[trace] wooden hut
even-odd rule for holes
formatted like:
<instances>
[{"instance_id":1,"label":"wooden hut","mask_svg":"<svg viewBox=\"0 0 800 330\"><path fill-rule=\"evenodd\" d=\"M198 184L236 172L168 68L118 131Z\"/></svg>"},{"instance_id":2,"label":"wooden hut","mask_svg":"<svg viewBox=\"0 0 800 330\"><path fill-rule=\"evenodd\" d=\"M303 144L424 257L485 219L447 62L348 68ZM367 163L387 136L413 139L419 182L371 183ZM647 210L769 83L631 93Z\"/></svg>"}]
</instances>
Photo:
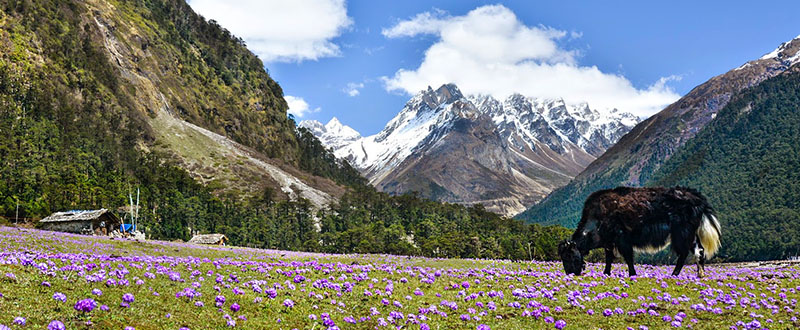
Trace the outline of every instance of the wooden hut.
<instances>
[{"instance_id":1,"label":"wooden hut","mask_svg":"<svg viewBox=\"0 0 800 330\"><path fill-rule=\"evenodd\" d=\"M98 210L75 210L63 212L57 212L39 221L42 229L46 230L95 235L107 235L111 232L118 229L122 223L118 216L106 209Z\"/></svg>"},{"instance_id":2,"label":"wooden hut","mask_svg":"<svg viewBox=\"0 0 800 330\"><path fill-rule=\"evenodd\" d=\"M189 241L189 243L200 244L215 245L219 245L224 246L228 240L224 234L199 234L193 236Z\"/></svg>"}]
</instances>

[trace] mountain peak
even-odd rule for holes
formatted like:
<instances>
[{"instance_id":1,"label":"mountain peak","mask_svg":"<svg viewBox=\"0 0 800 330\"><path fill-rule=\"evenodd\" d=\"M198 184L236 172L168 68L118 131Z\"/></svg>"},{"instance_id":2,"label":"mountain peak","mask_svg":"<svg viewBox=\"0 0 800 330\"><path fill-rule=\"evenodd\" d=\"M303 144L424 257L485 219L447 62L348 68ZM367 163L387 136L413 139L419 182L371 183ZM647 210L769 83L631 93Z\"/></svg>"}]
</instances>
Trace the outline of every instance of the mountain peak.
<instances>
[{"instance_id":1,"label":"mountain peak","mask_svg":"<svg viewBox=\"0 0 800 330\"><path fill-rule=\"evenodd\" d=\"M799 35L793 39L783 43L771 52L764 55L758 60L775 59L779 60L783 62L786 61L788 66L790 66L800 61L800 35Z\"/></svg>"},{"instance_id":2,"label":"mountain peak","mask_svg":"<svg viewBox=\"0 0 800 330\"><path fill-rule=\"evenodd\" d=\"M435 108L443 104L452 103L455 101L464 97L459 88L454 83L447 83L449 84L444 84L435 90L430 86L425 90L418 92L416 96L409 101L410 102L419 99L428 104L429 108Z\"/></svg>"},{"instance_id":3,"label":"mountain peak","mask_svg":"<svg viewBox=\"0 0 800 330\"><path fill-rule=\"evenodd\" d=\"M463 98L463 95L460 90L456 85L452 83L448 83L441 86L435 91L441 103L451 103L456 100Z\"/></svg>"},{"instance_id":4,"label":"mountain peak","mask_svg":"<svg viewBox=\"0 0 800 330\"><path fill-rule=\"evenodd\" d=\"M325 126L326 132L327 135L341 139L350 140L356 139L361 137L360 133L359 133L352 128L348 126L344 125L334 116Z\"/></svg>"},{"instance_id":5,"label":"mountain peak","mask_svg":"<svg viewBox=\"0 0 800 330\"><path fill-rule=\"evenodd\" d=\"M325 126L333 128L334 127L340 127L344 125L339 121L337 117L333 116Z\"/></svg>"}]
</instances>

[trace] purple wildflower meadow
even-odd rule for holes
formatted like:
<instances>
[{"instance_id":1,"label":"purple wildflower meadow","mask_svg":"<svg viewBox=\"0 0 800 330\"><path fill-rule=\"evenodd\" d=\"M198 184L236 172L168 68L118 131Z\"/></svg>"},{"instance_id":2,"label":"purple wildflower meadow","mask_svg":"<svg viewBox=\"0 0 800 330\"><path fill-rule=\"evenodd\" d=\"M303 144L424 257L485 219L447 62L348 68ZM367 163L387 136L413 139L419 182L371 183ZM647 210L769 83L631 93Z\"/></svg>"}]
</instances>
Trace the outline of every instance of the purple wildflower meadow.
<instances>
[{"instance_id":1,"label":"purple wildflower meadow","mask_svg":"<svg viewBox=\"0 0 800 330\"><path fill-rule=\"evenodd\" d=\"M601 265L589 263L583 276L565 276L559 262L513 262L505 260L455 260L377 255L335 255L225 247L199 247L170 242L131 243L30 230L7 230L0 226L0 274L16 273L16 281L2 275L4 297L0 298L0 322L12 321L15 327L63 329L65 320L71 328L126 328L135 317L137 328L155 328L168 322L174 328L210 328L271 326L275 328L416 329L458 328L473 329L535 328L539 329L626 328L641 330L676 327L742 329L768 328L774 329L799 327L800 271L797 266L750 268L733 265L708 265L705 279L688 272L674 278L670 266L637 265L640 276L629 278L624 271L605 276ZM117 245L146 250L126 254ZM19 316L46 315L47 321ZM154 320L140 317L145 313L158 316ZM203 317L185 317L185 310ZM135 302L139 308L126 309L115 306L128 307ZM24 248L13 242L25 242ZM29 287L26 283L43 283Z\"/></svg>"}]
</instances>

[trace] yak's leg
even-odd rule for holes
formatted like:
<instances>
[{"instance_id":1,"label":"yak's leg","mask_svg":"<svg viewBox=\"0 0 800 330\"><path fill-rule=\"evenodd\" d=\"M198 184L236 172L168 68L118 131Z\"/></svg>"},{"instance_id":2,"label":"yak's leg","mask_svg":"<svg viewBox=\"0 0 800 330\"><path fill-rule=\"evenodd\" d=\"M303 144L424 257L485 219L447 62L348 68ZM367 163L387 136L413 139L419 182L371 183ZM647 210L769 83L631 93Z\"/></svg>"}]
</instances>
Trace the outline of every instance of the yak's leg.
<instances>
[{"instance_id":1,"label":"yak's leg","mask_svg":"<svg viewBox=\"0 0 800 330\"><path fill-rule=\"evenodd\" d=\"M678 276L682 269L692 248L693 244L696 240L696 236L692 233L688 233L681 231L673 230L671 237L671 244L673 251L675 251L678 256L678 260L676 261L676 265L672 274L674 276Z\"/></svg>"},{"instance_id":2,"label":"yak's leg","mask_svg":"<svg viewBox=\"0 0 800 330\"><path fill-rule=\"evenodd\" d=\"M676 263L676 265L672 274L674 276L678 276L680 273L683 267L688 256L688 252L683 252L678 254L678 259Z\"/></svg>"},{"instance_id":3,"label":"yak's leg","mask_svg":"<svg viewBox=\"0 0 800 330\"><path fill-rule=\"evenodd\" d=\"M605 248L605 258L606 266L605 264L604 274L606 275L610 275L611 273L612 268L612 264L615 258L615 256L614 252L612 248Z\"/></svg>"},{"instance_id":4,"label":"yak's leg","mask_svg":"<svg viewBox=\"0 0 800 330\"><path fill-rule=\"evenodd\" d=\"M629 276L636 276L636 272L634 268L634 255L633 246L625 240L618 240L616 245L619 252L622 255L628 266Z\"/></svg>"},{"instance_id":5,"label":"yak's leg","mask_svg":"<svg viewBox=\"0 0 800 330\"><path fill-rule=\"evenodd\" d=\"M700 241L699 237L697 237L695 241L695 255L697 259L697 269L698 277L702 278L703 276L704 278L704 268L705 260L704 249Z\"/></svg>"}]
</instances>

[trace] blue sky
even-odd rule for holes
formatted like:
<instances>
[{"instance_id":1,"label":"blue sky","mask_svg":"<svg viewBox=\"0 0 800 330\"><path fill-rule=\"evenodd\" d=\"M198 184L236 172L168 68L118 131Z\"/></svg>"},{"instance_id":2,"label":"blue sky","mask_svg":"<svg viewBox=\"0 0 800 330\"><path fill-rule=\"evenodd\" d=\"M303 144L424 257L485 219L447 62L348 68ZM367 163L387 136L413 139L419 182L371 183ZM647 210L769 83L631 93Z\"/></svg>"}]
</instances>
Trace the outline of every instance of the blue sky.
<instances>
[{"instance_id":1,"label":"blue sky","mask_svg":"<svg viewBox=\"0 0 800 330\"><path fill-rule=\"evenodd\" d=\"M325 0L267 1L245 0L190 0L190 4L205 17L215 19L235 34L243 37L251 49L265 61L265 67L291 97L298 120L315 119L324 122L335 116L364 135L376 134L396 114L419 86L435 85L453 80L468 93L488 93L501 97L515 91L532 97L562 97L569 102L587 101L593 107L606 108L615 107L646 116L708 79L759 57L800 34L800 1L774 1L765 6L749 1L702 2L694 1L651 2L647 1L507 1L497 2L463 1L351 1Z\"/></svg>"}]
</instances>

